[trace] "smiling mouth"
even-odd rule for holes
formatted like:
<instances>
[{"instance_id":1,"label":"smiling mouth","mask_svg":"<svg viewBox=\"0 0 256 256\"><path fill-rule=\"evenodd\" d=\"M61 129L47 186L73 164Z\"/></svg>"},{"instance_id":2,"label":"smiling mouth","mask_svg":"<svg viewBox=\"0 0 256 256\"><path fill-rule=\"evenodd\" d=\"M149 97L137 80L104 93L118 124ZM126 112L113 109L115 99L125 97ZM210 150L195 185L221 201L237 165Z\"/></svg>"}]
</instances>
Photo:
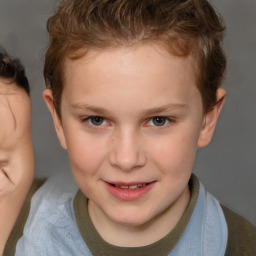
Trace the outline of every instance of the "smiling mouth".
<instances>
[{"instance_id":1,"label":"smiling mouth","mask_svg":"<svg viewBox=\"0 0 256 256\"><path fill-rule=\"evenodd\" d=\"M137 190L146 186L150 184L151 183L142 183L144 184L129 185L125 185L113 184L109 184L112 186L120 189L129 190Z\"/></svg>"},{"instance_id":2,"label":"smiling mouth","mask_svg":"<svg viewBox=\"0 0 256 256\"><path fill-rule=\"evenodd\" d=\"M106 182L107 188L110 194L119 200L126 201L131 201L140 199L152 190L156 182L157 181L154 181L150 182L133 182L129 183L117 182L118 183L110 182Z\"/></svg>"}]
</instances>

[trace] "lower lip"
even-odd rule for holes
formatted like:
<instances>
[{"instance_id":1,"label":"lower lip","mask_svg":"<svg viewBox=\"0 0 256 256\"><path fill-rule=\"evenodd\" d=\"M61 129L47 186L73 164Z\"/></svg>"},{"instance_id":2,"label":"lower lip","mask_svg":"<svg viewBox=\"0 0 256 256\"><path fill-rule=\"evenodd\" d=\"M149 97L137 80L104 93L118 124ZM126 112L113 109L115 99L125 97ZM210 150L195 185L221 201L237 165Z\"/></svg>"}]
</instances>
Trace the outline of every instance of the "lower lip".
<instances>
[{"instance_id":1,"label":"lower lip","mask_svg":"<svg viewBox=\"0 0 256 256\"><path fill-rule=\"evenodd\" d=\"M107 189L111 195L118 199L126 201L130 201L139 199L141 198L151 190L155 184L155 182L153 182L145 186L135 190L123 189L110 185L112 184L106 183Z\"/></svg>"}]
</instances>

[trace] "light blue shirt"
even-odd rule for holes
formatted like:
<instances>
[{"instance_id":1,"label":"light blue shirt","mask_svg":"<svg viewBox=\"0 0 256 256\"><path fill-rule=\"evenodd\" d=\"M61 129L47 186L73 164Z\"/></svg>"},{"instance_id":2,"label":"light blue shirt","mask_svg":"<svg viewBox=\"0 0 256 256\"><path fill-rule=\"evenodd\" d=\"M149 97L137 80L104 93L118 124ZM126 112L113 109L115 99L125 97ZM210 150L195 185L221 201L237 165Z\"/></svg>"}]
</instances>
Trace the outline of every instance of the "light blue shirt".
<instances>
[{"instance_id":1,"label":"light blue shirt","mask_svg":"<svg viewBox=\"0 0 256 256\"><path fill-rule=\"evenodd\" d=\"M29 216L24 229L24 234L18 242L16 249L16 256L88 256L92 255L86 245L78 230L73 209L73 200L78 190L78 188L70 174L65 175L61 174L48 180L36 193L33 197ZM170 256L221 256L225 254L228 233L225 218L219 203L212 195L207 192L200 182L199 193L195 208L191 218L181 238L169 255Z\"/></svg>"}]
</instances>

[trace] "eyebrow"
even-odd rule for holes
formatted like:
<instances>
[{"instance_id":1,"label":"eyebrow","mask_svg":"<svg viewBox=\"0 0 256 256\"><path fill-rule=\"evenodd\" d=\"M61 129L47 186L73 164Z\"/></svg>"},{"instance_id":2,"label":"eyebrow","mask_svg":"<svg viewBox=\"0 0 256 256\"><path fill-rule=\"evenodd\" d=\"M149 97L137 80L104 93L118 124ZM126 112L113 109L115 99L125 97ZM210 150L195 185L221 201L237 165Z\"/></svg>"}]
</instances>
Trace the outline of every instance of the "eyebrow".
<instances>
[{"instance_id":1,"label":"eyebrow","mask_svg":"<svg viewBox=\"0 0 256 256\"><path fill-rule=\"evenodd\" d=\"M147 116L151 116L166 112L173 110L184 110L188 109L188 105L184 104L174 103L176 104L168 104L158 107L150 108L142 111L142 114ZM113 112L112 111L106 108L105 108L94 106L87 104L71 104L71 107L75 109L88 110L100 115L109 115Z\"/></svg>"},{"instance_id":2,"label":"eyebrow","mask_svg":"<svg viewBox=\"0 0 256 256\"><path fill-rule=\"evenodd\" d=\"M88 110L97 114L106 115L111 114L109 113L113 112L105 108L94 106L87 104L71 104L71 107L75 109Z\"/></svg>"},{"instance_id":3,"label":"eyebrow","mask_svg":"<svg viewBox=\"0 0 256 256\"><path fill-rule=\"evenodd\" d=\"M184 104L180 104L177 103L173 104L168 104L158 107L148 109L143 111L142 113L145 115L155 115L161 113L167 112L173 110L184 110L188 109L188 105Z\"/></svg>"}]
</instances>

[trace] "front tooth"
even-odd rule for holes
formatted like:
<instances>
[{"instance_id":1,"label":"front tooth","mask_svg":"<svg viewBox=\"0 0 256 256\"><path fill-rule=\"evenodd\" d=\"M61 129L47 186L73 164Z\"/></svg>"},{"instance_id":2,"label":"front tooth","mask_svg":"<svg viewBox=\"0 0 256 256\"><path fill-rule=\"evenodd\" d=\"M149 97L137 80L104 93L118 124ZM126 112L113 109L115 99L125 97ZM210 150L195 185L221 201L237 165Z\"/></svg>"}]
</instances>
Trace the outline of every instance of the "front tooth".
<instances>
[{"instance_id":1,"label":"front tooth","mask_svg":"<svg viewBox=\"0 0 256 256\"><path fill-rule=\"evenodd\" d=\"M119 186L123 189L128 189L130 187L128 186Z\"/></svg>"},{"instance_id":2,"label":"front tooth","mask_svg":"<svg viewBox=\"0 0 256 256\"><path fill-rule=\"evenodd\" d=\"M115 187L123 189L126 189L135 190L145 186L147 184L132 185L128 186L130 185L116 185L115 183Z\"/></svg>"},{"instance_id":3,"label":"front tooth","mask_svg":"<svg viewBox=\"0 0 256 256\"><path fill-rule=\"evenodd\" d=\"M134 190L132 189L137 189L138 187L138 185L133 185L129 186L129 189Z\"/></svg>"}]
</instances>

